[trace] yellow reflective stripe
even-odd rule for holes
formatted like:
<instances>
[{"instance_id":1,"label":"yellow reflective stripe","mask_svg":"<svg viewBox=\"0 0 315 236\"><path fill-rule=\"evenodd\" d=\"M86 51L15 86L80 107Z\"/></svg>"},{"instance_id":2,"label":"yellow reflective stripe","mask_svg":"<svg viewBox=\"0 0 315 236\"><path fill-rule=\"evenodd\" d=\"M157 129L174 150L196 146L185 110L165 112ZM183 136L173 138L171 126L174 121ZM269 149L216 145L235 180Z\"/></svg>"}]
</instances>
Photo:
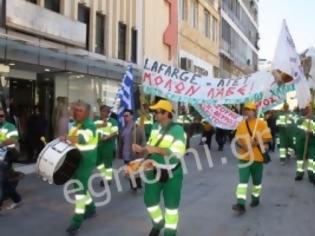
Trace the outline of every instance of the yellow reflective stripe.
<instances>
[{"instance_id":1,"label":"yellow reflective stripe","mask_svg":"<svg viewBox=\"0 0 315 236\"><path fill-rule=\"evenodd\" d=\"M186 146L185 143L181 142L183 141L178 140L174 142L170 148L170 149L173 153L177 153L178 154L183 155L185 154L185 150Z\"/></svg>"},{"instance_id":2,"label":"yellow reflective stripe","mask_svg":"<svg viewBox=\"0 0 315 236\"><path fill-rule=\"evenodd\" d=\"M87 129L88 130L78 130L77 133L78 135L82 135L87 143L88 142L89 142L92 137L93 139L93 133L92 131Z\"/></svg>"},{"instance_id":3,"label":"yellow reflective stripe","mask_svg":"<svg viewBox=\"0 0 315 236\"><path fill-rule=\"evenodd\" d=\"M105 123L101 120L98 120L93 123L96 125L100 125Z\"/></svg>"},{"instance_id":4,"label":"yellow reflective stripe","mask_svg":"<svg viewBox=\"0 0 315 236\"><path fill-rule=\"evenodd\" d=\"M97 145L93 144L88 145L84 145L76 144L76 147L81 151L87 151L96 149Z\"/></svg>"},{"instance_id":5,"label":"yellow reflective stripe","mask_svg":"<svg viewBox=\"0 0 315 236\"><path fill-rule=\"evenodd\" d=\"M111 129L111 133L115 133L118 132L118 127L117 126L113 126Z\"/></svg>"},{"instance_id":6,"label":"yellow reflective stripe","mask_svg":"<svg viewBox=\"0 0 315 236\"><path fill-rule=\"evenodd\" d=\"M165 223L165 228L172 229L172 230L176 230L177 228L177 224L171 224L167 223L166 225Z\"/></svg>"},{"instance_id":7,"label":"yellow reflective stripe","mask_svg":"<svg viewBox=\"0 0 315 236\"><path fill-rule=\"evenodd\" d=\"M166 214L171 215L177 215L178 214L178 210L176 209L172 210L170 209L166 209Z\"/></svg>"},{"instance_id":8,"label":"yellow reflective stripe","mask_svg":"<svg viewBox=\"0 0 315 236\"><path fill-rule=\"evenodd\" d=\"M2 129L1 127L0 132L4 134L4 135L7 134L8 130L9 129L3 128Z\"/></svg>"},{"instance_id":9,"label":"yellow reflective stripe","mask_svg":"<svg viewBox=\"0 0 315 236\"><path fill-rule=\"evenodd\" d=\"M9 138L13 136L18 136L18 132L15 130L16 131L12 131L6 134L7 137Z\"/></svg>"}]
</instances>

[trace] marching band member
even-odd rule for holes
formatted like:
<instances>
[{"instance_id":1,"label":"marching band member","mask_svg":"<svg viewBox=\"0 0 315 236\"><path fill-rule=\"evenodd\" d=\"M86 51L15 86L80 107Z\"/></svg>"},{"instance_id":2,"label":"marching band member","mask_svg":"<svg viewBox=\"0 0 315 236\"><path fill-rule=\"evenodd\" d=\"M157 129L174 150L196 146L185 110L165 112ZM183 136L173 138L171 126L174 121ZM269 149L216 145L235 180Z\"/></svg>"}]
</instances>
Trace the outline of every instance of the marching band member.
<instances>
[{"instance_id":1,"label":"marching band member","mask_svg":"<svg viewBox=\"0 0 315 236\"><path fill-rule=\"evenodd\" d=\"M80 151L82 156L80 162L79 166L73 177L74 180L78 180L82 184L83 188L79 188L80 190L76 192L75 197L75 213L72 218L70 226L66 230L69 235L75 235L78 231L84 220L95 215L95 206L88 190L88 181L91 174L96 165L97 153L96 151L98 139L96 132L96 127L92 120L89 118L90 110L90 105L82 102L78 102L74 108L74 119L75 123L73 127L69 130L68 137L63 137L62 139L67 139Z\"/></svg>"}]
</instances>

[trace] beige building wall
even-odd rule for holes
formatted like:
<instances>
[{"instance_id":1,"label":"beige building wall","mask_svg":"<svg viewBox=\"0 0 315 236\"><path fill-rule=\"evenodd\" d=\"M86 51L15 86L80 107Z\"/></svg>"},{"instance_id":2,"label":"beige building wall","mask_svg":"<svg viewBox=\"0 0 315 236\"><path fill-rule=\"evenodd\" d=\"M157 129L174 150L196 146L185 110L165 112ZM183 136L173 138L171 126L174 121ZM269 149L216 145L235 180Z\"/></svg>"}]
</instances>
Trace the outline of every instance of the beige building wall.
<instances>
[{"instance_id":1,"label":"beige building wall","mask_svg":"<svg viewBox=\"0 0 315 236\"><path fill-rule=\"evenodd\" d=\"M180 28L179 39L180 51L190 54L195 57L204 62L205 65L209 64L213 66L217 69L219 66L219 49L220 19L218 3L218 0L214 0L214 5L208 3L212 1L203 0L181 0L180 9ZM205 29L205 9L209 12L211 17L210 24L211 29L213 22L212 17L216 18L215 27L215 39L209 38L206 36ZM198 5L198 22L197 27L193 27L193 12L192 14L193 1L195 1ZM182 4L186 4L183 11ZM213 68L208 70L213 73ZM186 15L183 20L182 14ZM183 57L181 52L181 57Z\"/></svg>"},{"instance_id":2,"label":"beige building wall","mask_svg":"<svg viewBox=\"0 0 315 236\"><path fill-rule=\"evenodd\" d=\"M137 29L137 64L142 65L145 57L148 57L159 60L166 63L174 64L177 58L172 58L173 61L169 61L170 48L163 42L163 36L170 22L170 7L166 0L60 0L60 14L64 15L69 18L76 21L78 20L78 5L82 4L90 9L90 22L89 45L88 50L91 52L95 52L96 44L96 14L99 13L106 15L105 30L105 57L118 59L119 22L125 23L127 27L126 48L126 61L131 61L132 39L132 29ZM44 0L37 0L37 4L44 8Z\"/></svg>"},{"instance_id":3,"label":"beige building wall","mask_svg":"<svg viewBox=\"0 0 315 236\"><path fill-rule=\"evenodd\" d=\"M138 0L61 0L60 13L74 20L78 20L78 4L82 4L90 9L90 34L89 51L95 52L96 42L96 14L99 13L106 15L105 30L105 56L116 59L118 56L118 26L120 21L127 26L127 36L126 55L127 61L130 61L131 55L131 29L134 28L138 30L139 25L136 25L137 9L136 5ZM38 0L37 4L44 7L44 0ZM138 39L142 33L138 31Z\"/></svg>"},{"instance_id":4,"label":"beige building wall","mask_svg":"<svg viewBox=\"0 0 315 236\"><path fill-rule=\"evenodd\" d=\"M144 57L147 57L158 60L165 63L173 64L174 62L169 61L169 47L163 43L163 35L167 28L169 24L170 19L169 6L164 0L144 0L143 13L144 18L143 23L143 47Z\"/></svg>"}]
</instances>

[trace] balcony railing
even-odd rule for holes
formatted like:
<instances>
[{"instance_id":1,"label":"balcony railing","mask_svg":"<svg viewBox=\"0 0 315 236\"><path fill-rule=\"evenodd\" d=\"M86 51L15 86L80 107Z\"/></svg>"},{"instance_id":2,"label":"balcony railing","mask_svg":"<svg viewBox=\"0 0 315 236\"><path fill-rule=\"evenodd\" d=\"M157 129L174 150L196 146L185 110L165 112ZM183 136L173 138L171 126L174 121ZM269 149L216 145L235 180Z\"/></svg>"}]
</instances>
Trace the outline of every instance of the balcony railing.
<instances>
[{"instance_id":1,"label":"balcony railing","mask_svg":"<svg viewBox=\"0 0 315 236\"><path fill-rule=\"evenodd\" d=\"M222 8L223 10L232 20L249 40L254 46L256 43L256 31L252 32L252 36L249 35L249 28L245 26L244 25L241 21L229 7L227 3L223 2L222 3ZM252 30L256 30L257 29L253 27ZM247 20L252 24L249 19Z\"/></svg>"}]
</instances>

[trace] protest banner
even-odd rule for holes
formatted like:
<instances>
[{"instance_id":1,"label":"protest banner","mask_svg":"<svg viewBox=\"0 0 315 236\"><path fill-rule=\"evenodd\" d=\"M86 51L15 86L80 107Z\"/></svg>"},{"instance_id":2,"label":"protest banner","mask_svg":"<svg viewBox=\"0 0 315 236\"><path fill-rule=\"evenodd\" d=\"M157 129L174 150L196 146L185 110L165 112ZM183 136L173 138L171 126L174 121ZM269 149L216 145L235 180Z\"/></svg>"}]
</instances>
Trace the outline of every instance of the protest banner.
<instances>
[{"instance_id":1,"label":"protest banner","mask_svg":"<svg viewBox=\"0 0 315 236\"><path fill-rule=\"evenodd\" d=\"M195 105L194 107L200 114L203 118L209 122L212 126L217 127L228 130L234 130L236 129L239 122L243 120L243 116L240 115L232 111L228 108L223 105L222 105L200 104L202 105Z\"/></svg>"},{"instance_id":2,"label":"protest banner","mask_svg":"<svg viewBox=\"0 0 315 236\"><path fill-rule=\"evenodd\" d=\"M253 100L258 100L261 93L265 87L270 87L274 81L274 78L270 72L257 72L251 75L232 79L219 79L208 76L206 77L176 68L172 66L164 64L152 59L146 59L144 65L143 78L142 83L144 90L144 92L152 95L164 97L173 101L188 103L192 105L201 104L238 104Z\"/></svg>"}]
</instances>

